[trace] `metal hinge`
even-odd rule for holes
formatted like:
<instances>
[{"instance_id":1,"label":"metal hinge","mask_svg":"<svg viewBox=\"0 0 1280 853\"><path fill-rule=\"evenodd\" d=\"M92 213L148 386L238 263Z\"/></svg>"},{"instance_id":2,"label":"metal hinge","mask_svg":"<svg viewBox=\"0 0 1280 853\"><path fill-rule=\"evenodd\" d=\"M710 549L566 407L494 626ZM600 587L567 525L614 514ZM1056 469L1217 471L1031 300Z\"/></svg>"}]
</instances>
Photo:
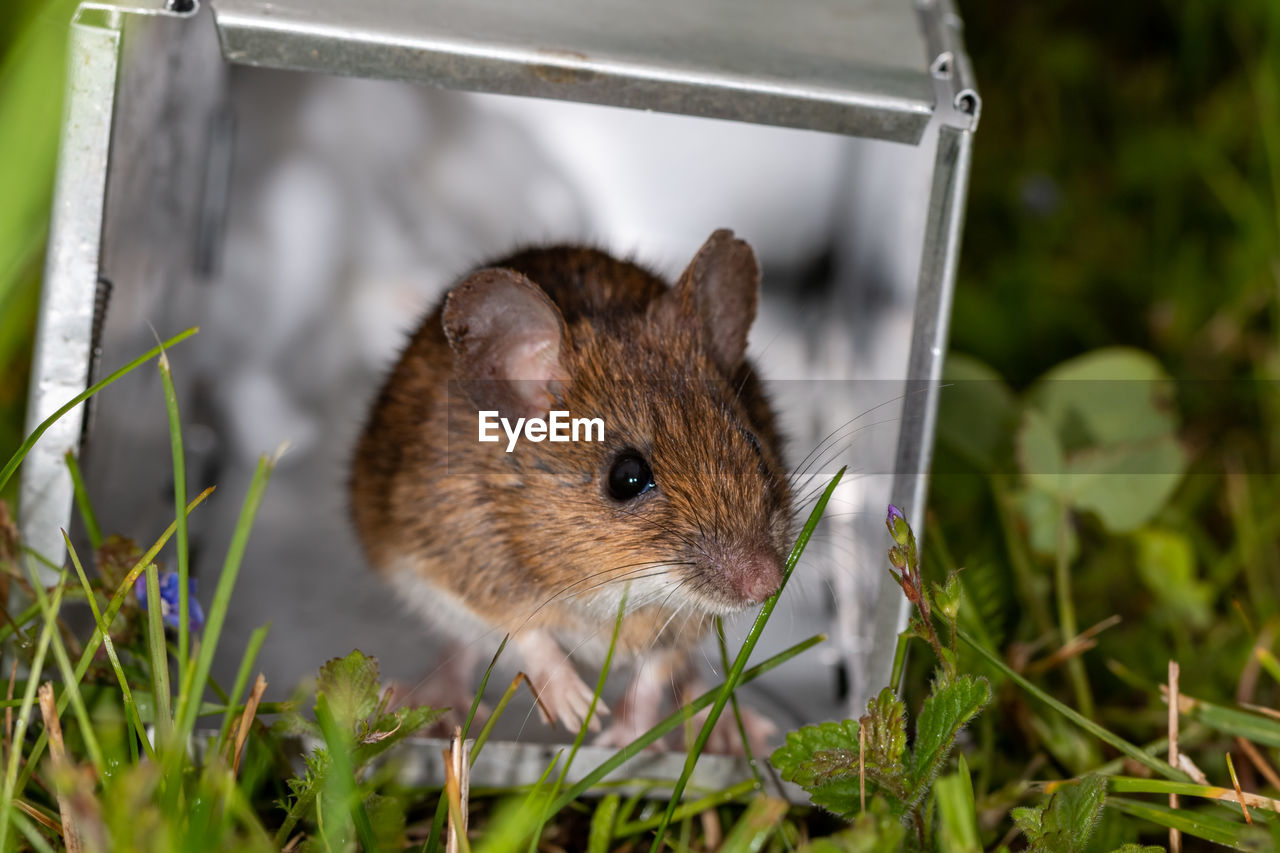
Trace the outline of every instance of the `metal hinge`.
<instances>
[{"instance_id":1,"label":"metal hinge","mask_svg":"<svg viewBox=\"0 0 1280 853\"><path fill-rule=\"evenodd\" d=\"M951 0L917 0L917 8L928 51L927 59L939 101L939 116L945 123L971 131L976 130L981 110L981 103L969 58L964 48L963 35L963 24Z\"/></svg>"}]
</instances>

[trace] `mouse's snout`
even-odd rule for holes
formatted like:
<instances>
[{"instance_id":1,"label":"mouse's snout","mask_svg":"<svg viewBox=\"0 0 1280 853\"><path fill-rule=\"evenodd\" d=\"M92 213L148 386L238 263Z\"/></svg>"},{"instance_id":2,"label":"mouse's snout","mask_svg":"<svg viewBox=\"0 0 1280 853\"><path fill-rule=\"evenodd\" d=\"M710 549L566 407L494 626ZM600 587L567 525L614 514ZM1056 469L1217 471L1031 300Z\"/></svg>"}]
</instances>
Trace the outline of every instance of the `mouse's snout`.
<instances>
[{"instance_id":1,"label":"mouse's snout","mask_svg":"<svg viewBox=\"0 0 1280 853\"><path fill-rule=\"evenodd\" d=\"M728 555L721 565L727 587L726 591L740 608L759 604L777 591L782 581L782 566L776 554L767 548L755 548L738 554Z\"/></svg>"}]
</instances>

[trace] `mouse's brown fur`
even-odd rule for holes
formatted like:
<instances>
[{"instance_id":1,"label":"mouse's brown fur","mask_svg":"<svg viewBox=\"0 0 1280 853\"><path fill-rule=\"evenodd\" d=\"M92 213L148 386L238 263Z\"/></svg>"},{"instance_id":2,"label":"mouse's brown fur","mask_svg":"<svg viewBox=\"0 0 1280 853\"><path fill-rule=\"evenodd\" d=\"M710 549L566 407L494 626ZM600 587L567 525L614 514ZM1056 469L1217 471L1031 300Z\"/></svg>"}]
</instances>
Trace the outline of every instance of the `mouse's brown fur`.
<instances>
[{"instance_id":1,"label":"mouse's brown fur","mask_svg":"<svg viewBox=\"0 0 1280 853\"><path fill-rule=\"evenodd\" d=\"M702 637L708 613L733 611L758 602L776 589L791 531L791 504L774 417L744 350L758 295L758 269L747 245L720 230L711 236L674 289L639 266L592 249L564 247L523 251L467 278L422 322L380 392L358 445L351 480L352 514L369 559L379 571L467 611L472 620L505 632L546 630L564 638L608 637L623 584L633 582L619 645L635 655L657 648L686 652ZM550 407L604 420L604 442L556 443L484 444L477 441L477 410L495 408L512 417L545 412ZM620 451L637 449L650 464L655 487L628 501L610 496L607 477Z\"/></svg>"}]
</instances>

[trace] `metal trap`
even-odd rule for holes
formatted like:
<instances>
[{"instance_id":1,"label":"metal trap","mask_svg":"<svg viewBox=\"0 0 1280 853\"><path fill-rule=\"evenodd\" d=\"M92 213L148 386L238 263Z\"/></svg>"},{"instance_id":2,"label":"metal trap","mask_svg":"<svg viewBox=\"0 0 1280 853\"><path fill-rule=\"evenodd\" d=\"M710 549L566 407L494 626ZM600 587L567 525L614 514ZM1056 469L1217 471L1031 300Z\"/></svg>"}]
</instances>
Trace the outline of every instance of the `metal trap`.
<instances>
[{"instance_id":1,"label":"metal trap","mask_svg":"<svg viewBox=\"0 0 1280 853\"><path fill-rule=\"evenodd\" d=\"M275 477L254 533L215 674L233 669L251 628L274 623L260 666L282 691L330 657L357 647L382 659L385 674L407 681L432 652L427 635L363 567L344 514L343 461L381 368L431 297L386 282L401 275L445 285L472 264L508 250L510 240L567 237L633 249L674 273L714 226L730 226L757 243L766 272L766 294L752 347L777 389L798 460L813 449L817 483L850 457L821 450L830 435L855 445L853 467L813 549L815 564L756 652L761 658L821 629L831 637L821 649L764 678L748 697L786 728L860 713L869 695L885 683L906 604L886 572L883 516L892 500L920 532L972 141L981 107L950 0L828 0L743 4L734 0L664 0L643 4L565 0L544 3L303 0L173 0L163 3L82 2L71 26L68 93L28 416L32 428L99 375L184 327L204 328L170 354L182 399L191 490L217 483L220 494L192 517L193 569L209 594L254 455L286 437L298 446ZM157 375L144 369L62 420L46 434L24 466L20 513L27 543L57 562L65 552L58 529L75 525L64 452L78 447L104 530L153 537L172 516L168 439ZM695 172L721 174L712 202L681 221L681 202L628 218L628 192L597 193L594 205L555 201L575 180L627 178L680 199ZM510 228L497 205L476 202L448 182L480 174L507 200L545 161L561 183L511 207L543 227ZM341 234L383 217L424 243L391 271L377 238L341 253L315 234ZM564 155L570 135L606 141L635 133L657 141L633 170ZM317 199L310 211L335 209L339 227L310 232L276 198ZM318 280L359 260L366 265L329 289L309 290L305 264L275 276L277 259L313 260ZM800 188L789 182L811 150L830 160L829 176ZM326 141L361 132L400 147L323 152ZM523 712L506 732L536 754L545 732ZM791 172L739 164L744 151L797 160ZM820 232L795 228L794 205L823 207ZM514 125L532 141L527 149L484 146ZM419 153L451 152L472 171L419 161ZM359 293L386 285L383 301L367 311ZM449 236L461 221L476 239L462 248ZM396 175L426 175L423 195Z\"/></svg>"}]
</instances>

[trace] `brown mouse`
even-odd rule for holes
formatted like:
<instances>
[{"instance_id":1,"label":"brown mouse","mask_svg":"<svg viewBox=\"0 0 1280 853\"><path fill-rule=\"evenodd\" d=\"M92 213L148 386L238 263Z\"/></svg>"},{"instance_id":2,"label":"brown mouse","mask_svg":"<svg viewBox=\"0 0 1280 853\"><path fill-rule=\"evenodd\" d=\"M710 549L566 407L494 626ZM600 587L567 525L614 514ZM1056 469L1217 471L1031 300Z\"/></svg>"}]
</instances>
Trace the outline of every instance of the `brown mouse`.
<instances>
[{"instance_id":1,"label":"brown mouse","mask_svg":"<svg viewBox=\"0 0 1280 853\"><path fill-rule=\"evenodd\" d=\"M568 653L599 656L607 646L625 588L628 598L619 636L620 654L637 662L637 678L619 714L632 732L655 720L664 686L683 677L690 652L707 632L711 617L757 605L778 589L792 529L791 497L774 416L744 350L759 298L760 270L750 246L719 229L702 246L673 288L641 267L594 249L570 246L527 250L467 275L416 330L378 395L356 449L350 485L354 521L370 563L413 605L455 639L476 638L489 629L509 633L545 710L574 731L584 718L592 693L571 664ZM602 440L508 442L479 441L482 411L508 418L545 418L555 410L603 422Z\"/></svg>"}]
</instances>

